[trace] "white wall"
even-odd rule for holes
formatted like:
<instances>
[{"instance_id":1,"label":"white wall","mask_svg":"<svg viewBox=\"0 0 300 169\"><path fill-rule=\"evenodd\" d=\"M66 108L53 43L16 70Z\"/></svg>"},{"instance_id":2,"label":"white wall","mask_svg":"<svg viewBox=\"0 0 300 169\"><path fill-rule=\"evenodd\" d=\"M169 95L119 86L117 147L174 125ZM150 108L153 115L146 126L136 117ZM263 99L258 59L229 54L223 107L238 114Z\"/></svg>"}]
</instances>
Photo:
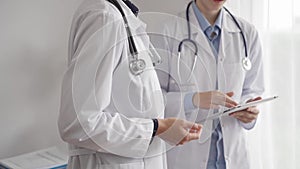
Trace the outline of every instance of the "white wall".
<instances>
[{"instance_id":1,"label":"white wall","mask_svg":"<svg viewBox=\"0 0 300 169\"><path fill-rule=\"evenodd\" d=\"M71 21L72 15L80 0L0 0L0 86L0 159L61 143L57 130L56 122L58 113L61 80L65 69L67 54L67 46L68 34Z\"/></svg>"}]
</instances>

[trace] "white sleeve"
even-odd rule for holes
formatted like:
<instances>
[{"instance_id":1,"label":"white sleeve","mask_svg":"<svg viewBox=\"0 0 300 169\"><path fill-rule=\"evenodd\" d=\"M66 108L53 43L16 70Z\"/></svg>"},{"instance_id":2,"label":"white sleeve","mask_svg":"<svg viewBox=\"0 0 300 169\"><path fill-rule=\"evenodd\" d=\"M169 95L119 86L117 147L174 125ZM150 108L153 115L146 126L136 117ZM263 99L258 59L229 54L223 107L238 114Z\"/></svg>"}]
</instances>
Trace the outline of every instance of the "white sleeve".
<instances>
[{"instance_id":1,"label":"white sleeve","mask_svg":"<svg viewBox=\"0 0 300 169\"><path fill-rule=\"evenodd\" d=\"M155 67L160 83L162 91L164 96L165 106L165 117L176 117L184 119L186 119L186 117L184 107L184 98L186 93L184 92L180 92L180 91L176 82L172 76L175 76L171 74L172 58L173 52L174 50L172 45L173 45L174 38L170 36L171 34L168 28L168 27L167 23L159 34L158 33L159 36L152 35L151 40L160 55L162 59L162 63L159 65Z\"/></svg>"},{"instance_id":2,"label":"white sleeve","mask_svg":"<svg viewBox=\"0 0 300 169\"><path fill-rule=\"evenodd\" d=\"M245 79L243 86L242 97L241 102L245 102L248 100L262 95L265 89L264 88L264 75L263 68L262 53L262 49L258 33L254 27L253 26L252 30L249 35L249 46L248 48L250 53L249 54L249 59L251 60L252 64L252 69L248 71L247 71ZM252 129L255 125L256 124L256 120L248 124L240 122L240 123L244 128L248 130Z\"/></svg>"},{"instance_id":3,"label":"white sleeve","mask_svg":"<svg viewBox=\"0 0 300 169\"><path fill-rule=\"evenodd\" d=\"M63 140L71 144L88 149L103 152L107 152L121 156L132 157L143 157L147 152L152 137L153 129L153 123L151 119L129 118L125 117L121 112L107 112L107 107L110 103L112 90L112 82L114 70L118 64L124 48L127 36L122 19L107 13L92 11L79 19L75 31L73 39L70 43L74 51L72 55L66 72L63 81L60 114L58 121L59 132Z\"/></svg>"}]
</instances>

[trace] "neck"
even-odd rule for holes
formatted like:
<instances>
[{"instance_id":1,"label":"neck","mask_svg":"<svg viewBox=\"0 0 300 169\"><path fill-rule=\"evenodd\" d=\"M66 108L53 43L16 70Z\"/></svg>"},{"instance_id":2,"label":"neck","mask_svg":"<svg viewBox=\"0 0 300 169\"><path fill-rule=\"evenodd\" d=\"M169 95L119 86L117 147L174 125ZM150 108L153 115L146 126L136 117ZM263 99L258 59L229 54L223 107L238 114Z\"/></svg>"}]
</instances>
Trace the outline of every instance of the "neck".
<instances>
[{"instance_id":1,"label":"neck","mask_svg":"<svg viewBox=\"0 0 300 169\"><path fill-rule=\"evenodd\" d=\"M215 22L217 18L220 11L221 10L209 10L209 9L204 6L206 5L201 4L201 2L200 1L196 1L196 4L199 9L203 14L204 16L212 26Z\"/></svg>"}]
</instances>

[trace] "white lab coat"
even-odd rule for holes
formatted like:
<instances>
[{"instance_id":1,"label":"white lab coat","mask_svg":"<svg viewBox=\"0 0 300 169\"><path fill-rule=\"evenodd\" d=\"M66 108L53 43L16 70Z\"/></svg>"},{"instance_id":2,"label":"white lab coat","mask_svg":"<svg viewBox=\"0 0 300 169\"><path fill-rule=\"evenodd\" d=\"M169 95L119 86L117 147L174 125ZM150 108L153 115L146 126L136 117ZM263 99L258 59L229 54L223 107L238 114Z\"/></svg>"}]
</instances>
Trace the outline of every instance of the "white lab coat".
<instances>
[{"instance_id":1,"label":"white lab coat","mask_svg":"<svg viewBox=\"0 0 300 169\"><path fill-rule=\"evenodd\" d=\"M233 99L239 102L244 102L249 99L262 94L264 89L262 62L262 51L257 32L254 27L238 17L238 21L245 33L249 54L249 58L252 62L252 69L249 71L245 71L242 66L242 56L245 56L243 43L240 31L228 13L224 12L221 34L220 47L217 62L208 41L200 27L192 8L190 8L191 38L197 42L198 50L198 58L192 82L185 81L189 74L191 69L194 57L194 47L189 44L183 48L180 65L182 82L179 81L177 70L177 55L178 45L180 41L188 37L187 24L185 18L185 11L178 16L170 18L163 32L163 38L154 37L153 40L159 42L156 46L159 50L163 59L163 64L157 69L158 75L166 100L166 116L169 117L175 116L185 118L192 121L201 119L214 111L208 111L204 110L184 111L184 97L186 93L197 91L201 92L215 90L218 82L218 90L225 92L234 91ZM220 121L223 134L224 150L224 154L227 169L250 169L249 157L245 135L246 129L251 129L256 123L245 124L232 117L226 116L220 118ZM168 169L206 169L209 153L211 140L210 139L212 122L205 122L201 137L205 139L198 141L193 141L182 146L176 147L167 152Z\"/></svg>"},{"instance_id":2,"label":"white lab coat","mask_svg":"<svg viewBox=\"0 0 300 169\"><path fill-rule=\"evenodd\" d=\"M126 31L124 22L118 9L106 0L86 0L80 6L74 16L70 35L69 48L68 68L64 76L62 90L60 114L58 122L59 129L62 139L69 143L70 158L68 164L68 169L166 169L166 161L163 142L158 138L152 140L153 126L152 118L162 118L164 110L163 99L158 79L151 60L148 53L149 45L149 38L145 32L145 24L135 17L123 2L119 1L127 16L130 28L131 28L138 51L141 53L140 57L146 61L146 70L140 76L133 76L129 70L128 58L130 58Z\"/></svg>"}]
</instances>

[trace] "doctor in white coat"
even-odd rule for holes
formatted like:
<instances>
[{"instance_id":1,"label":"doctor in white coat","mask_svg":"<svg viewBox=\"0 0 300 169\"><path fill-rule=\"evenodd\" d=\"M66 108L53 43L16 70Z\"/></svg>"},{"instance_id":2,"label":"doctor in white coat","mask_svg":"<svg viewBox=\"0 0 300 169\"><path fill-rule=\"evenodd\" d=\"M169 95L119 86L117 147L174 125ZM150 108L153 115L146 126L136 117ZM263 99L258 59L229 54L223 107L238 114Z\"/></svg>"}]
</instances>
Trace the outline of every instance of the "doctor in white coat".
<instances>
[{"instance_id":1,"label":"doctor in white coat","mask_svg":"<svg viewBox=\"0 0 300 169\"><path fill-rule=\"evenodd\" d=\"M74 15L69 42L68 68L64 76L62 90L60 113L58 124L60 134L63 140L69 143L69 156L68 169L166 169L165 157L164 140L171 144L183 144L194 139L198 139L201 131L201 126L187 121L174 118L164 119L164 106L162 94L157 76L153 66L149 51L149 39L145 31L145 26L121 0L117 1L122 8L127 18L140 59L144 60L146 64L144 71L138 75L134 75L129 69L129 64L132 58L129 48L125 22L116 6L106 0L85 0L80 6Z\"/></svg>"},{"instance_id":2,"label":"doctor in white coat","mask_svg":"<svg viewBox=\"0 0 300 169\"><path fill-rule=\"evenodd\" d=\"M171 117L179 117L191 120L199 121L207 116L209 112L213 112L217 110L211 110L220 107L231 107L239 103L261 99L260 97L264 90L264 85L262 57L262 50L257 31L251 24L240 18L236 18L241 27L240 31L237 25L229 14L223 7L225 0L197 0L191 4L188 11L191 28L190 31L191 39L195 41L198 48L198 56L192 78L188 80L193 65L195 49L191 43L184 43L179 66L180 70L178 73L178 47L181 40L188 38L189 34L186 17L186 10L177 16L172 16L167 23L162 36L151 37L155 41L161 42L157 46L163 58L163 63L157 70L161 86L166 99L166 116ZM246 110L234 113L229 116L224 116L210 123L208 121L204 126L201 139L207 136L204 131L210 131L206 139L195 142L191 142L182 146L174 148L167 153L168 165L169 169L225 169L247 169L251 168L247 146L246 132L254 127L259 111L256 107L251 107ZM247 45L248 57L252 63L252 67L249 71L243 68L242 59L245 58L245 46L241 34L241 30L244 32Z\"/></svg>"}]
</instances>

